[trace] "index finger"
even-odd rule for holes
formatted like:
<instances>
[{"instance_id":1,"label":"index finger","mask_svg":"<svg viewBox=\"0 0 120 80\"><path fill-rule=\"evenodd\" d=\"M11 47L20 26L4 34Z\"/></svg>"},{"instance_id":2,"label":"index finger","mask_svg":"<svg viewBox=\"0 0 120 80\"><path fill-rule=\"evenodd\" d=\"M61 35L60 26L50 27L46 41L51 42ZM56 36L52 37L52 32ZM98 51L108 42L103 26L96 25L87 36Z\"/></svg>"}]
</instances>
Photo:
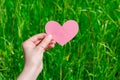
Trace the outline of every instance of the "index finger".
<instances>
[{"instance_id":1,"label":"index finger","mask_svg":"<svg viewBox=\"0 0 120 80\"><path fill-rule=\"evenodd\" d=\"M35 42L39 40L44 38L47 34L45 33L40 33L42 34L37 34L27 40L30 41Z\"/></svg>"}]
</instances>

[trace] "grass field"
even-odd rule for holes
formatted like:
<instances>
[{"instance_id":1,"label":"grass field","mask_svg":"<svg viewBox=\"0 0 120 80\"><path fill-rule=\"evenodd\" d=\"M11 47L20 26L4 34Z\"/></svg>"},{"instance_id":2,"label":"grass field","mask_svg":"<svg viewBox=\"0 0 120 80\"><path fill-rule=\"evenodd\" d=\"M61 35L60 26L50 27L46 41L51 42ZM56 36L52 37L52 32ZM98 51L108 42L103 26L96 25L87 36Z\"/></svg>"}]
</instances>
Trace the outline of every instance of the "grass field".
<instances>
[{"instance_id":1,"label":"grass field","mask_svg":"<svg viewBox=\"0 0 120 80\"><path fill-rule=\"evenodd\" d=\"M56 44L55 48L47 51L44 55L44 68L41 74L39 75L38 80L120 80L120 0L0 0L0 80L15 80L22 70L24 62L23 58L23 54L21 45L23 41L36 34L45 32L45 25L48 21L53 20L58 21L61 25L68 20L72 19L77 21L79 24L79 31L76 37L64 46L63 47L57 44Z\"/></svg>"}]
</instances>

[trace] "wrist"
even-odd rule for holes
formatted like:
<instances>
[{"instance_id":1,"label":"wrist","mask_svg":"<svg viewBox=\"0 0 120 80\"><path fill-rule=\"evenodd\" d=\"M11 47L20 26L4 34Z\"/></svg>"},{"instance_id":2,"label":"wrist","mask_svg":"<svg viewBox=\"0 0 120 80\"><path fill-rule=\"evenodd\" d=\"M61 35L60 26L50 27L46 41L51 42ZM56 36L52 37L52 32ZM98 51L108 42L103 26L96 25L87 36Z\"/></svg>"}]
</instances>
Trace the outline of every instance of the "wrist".
<instances>
[{"instance_id":1,"label":"wrist","mask_svg":"<svg viewBox=\"0 0 120 80\"><path fill-rule=\"evenodd\" d=\"M36 80L37 77L36 74L37 67L33 65L34 66L27 66L25 65L23 70L19 77L18 76L18 80Z\"/></svg>"}]
</instances>

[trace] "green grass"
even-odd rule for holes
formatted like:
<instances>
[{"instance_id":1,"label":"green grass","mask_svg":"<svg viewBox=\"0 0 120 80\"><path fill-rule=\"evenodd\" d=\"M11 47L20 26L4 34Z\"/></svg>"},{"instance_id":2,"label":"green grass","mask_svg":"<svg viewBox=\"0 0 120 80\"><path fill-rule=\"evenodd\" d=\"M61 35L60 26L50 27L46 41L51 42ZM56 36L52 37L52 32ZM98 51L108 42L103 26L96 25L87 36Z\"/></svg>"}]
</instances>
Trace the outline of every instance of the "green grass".
<instances>
[{"instance_id":1,"label":"green grass","mask_svg":"<svg viewBox=\"0 0 120 80\"><path fill-rule=\"evenodd\" d=\"M44 68L41 74L39 75L38 80L120 80L120 0L0 0L0 80L15 80L22 70L24 62L23 58L23 54L21 45L23 41L36 34L45 32L45 25L48 21L53 20L58 21L61 25L65 22L70 19L76 20L79 24L79 31L76 37L64 46L63 47L57 44L56 44L55 48L48 51L44 54Z\"/></svg>"}]
</instances>

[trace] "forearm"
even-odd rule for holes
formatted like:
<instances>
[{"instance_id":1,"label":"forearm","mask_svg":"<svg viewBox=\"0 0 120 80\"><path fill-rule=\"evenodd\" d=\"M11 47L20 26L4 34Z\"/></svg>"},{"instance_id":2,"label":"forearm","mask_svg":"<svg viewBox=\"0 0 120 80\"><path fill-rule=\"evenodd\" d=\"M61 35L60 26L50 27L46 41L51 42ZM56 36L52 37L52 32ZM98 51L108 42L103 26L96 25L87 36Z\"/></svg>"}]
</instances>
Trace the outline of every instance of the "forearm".
<instances>
[{"instance_id":1,"label":"forearm","mask_svg":"<svg viewBox=\"0 0 120 80\"><path fill-rule=\"evenodd\" d=\"M25 66L22 72L18 78L17 80L36 80L36 79L38 75L39 74L36 74L37 69L35 68L37 67L31 66L33 67Z\"/></svg>"}]
</instances>

